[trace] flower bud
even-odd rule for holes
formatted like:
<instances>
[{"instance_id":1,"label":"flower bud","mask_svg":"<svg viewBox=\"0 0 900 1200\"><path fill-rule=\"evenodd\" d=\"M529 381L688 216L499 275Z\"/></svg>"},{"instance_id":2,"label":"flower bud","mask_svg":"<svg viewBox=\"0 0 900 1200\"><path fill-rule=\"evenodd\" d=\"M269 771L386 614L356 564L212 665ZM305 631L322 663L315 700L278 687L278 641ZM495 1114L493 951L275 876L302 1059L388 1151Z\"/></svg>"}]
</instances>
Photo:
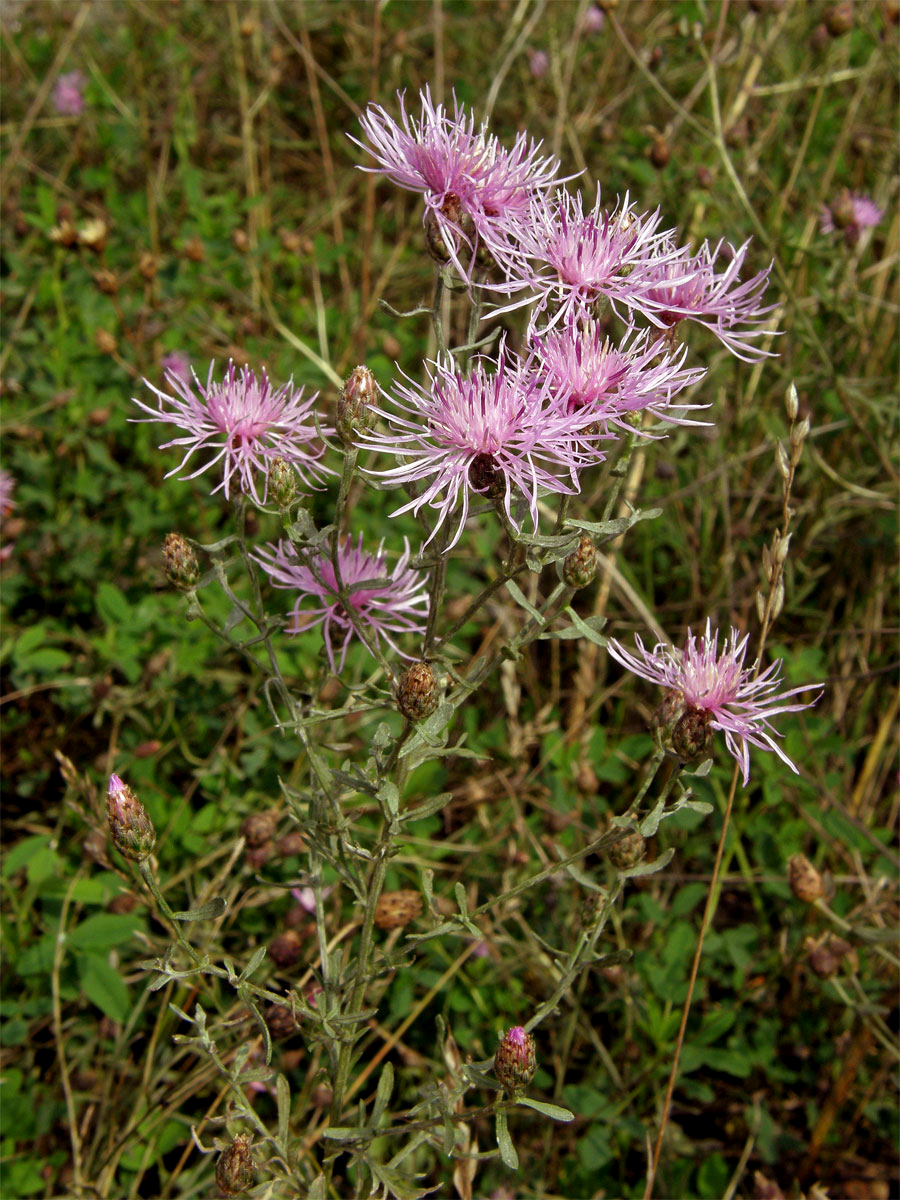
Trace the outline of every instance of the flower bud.
<instances>
[{"instance_id":1,"label":"flower bud","mask_svg":"<svg viewBox=\"0 0 900 1200\"><path fill-rule=\"evenodd\" d=\"M624 837L608 847L607 852L610 862L619 871L627 871L638 865L646 854L646 842L639 830L632 830L625 833Z\"/></svg>"},{"instance_id":2,"label":"flower bud","mask_svg":"<svg viewBox=\"0 0 900 1200\"><path fill-rule=\"evenodd\" d=\"M593 540L585 533L581 539L578 548L565 559L563 565L563 580L571 588L578 589L587 586L594 578L597 568L597 556Z\"/></svg>"},{"instance_id":3,"label":"flower bud","mask_svg":"<svg viewBox=\"0 0 900 1200\"><path fill-rule=\"evenodd\" d=\"M270 841L274 834L276 826L276 816L271 812L260 812L248 815L241 824L240 831L249 846L254 847L261 846Z\"/></svg>"},{"instance_id":4,"label":"flower bud","mask_svg":"<svg viewBox=\"0 0 900 1200\"><path fill-rule=\"evenodd\" d=\"M401 928L421 915L423 908L422 897L417 891L410 889L404 889L396 891L383 893L376 905L374 923L379 929L386 930Z\"/></svg>"},{"instance_id":5,"label":"flower bud","mask_svg":"<svg viewBox=\"0 0 900 1200\"><path fill-rule=\"evenodd\" d=\"M438 707L439 699L439 687L433 668L427 662L415 662L404 672L399 681L397 703L400 713L409 721L416 722L432 715Z\"/></svg>"},{"instance_id":6,"label":"flower bud","mask_svg":"<svg viewBox=\"0 0 900 1200\"><path fill-rule=\"evenodd\" d=\"M522 1027L513 1027L502 1038L494 1059L494 1072L497 1079L506 1090L513 1092L518 1091L529 1084L535 1073L537 1064L534 1038Z\"/></svg>"},{"instance_id":7,"label":"flower bud","mask_svg":"<svg viewBox=\"0 0 900 1200\"><path fill-rule=\"evenodd\" d=\"M792 423L797 419L799 404L797 389L795 383L791 382L785 397L785 406L788 419Z\"/></svg>"},{"instance_id":8,"label":"flower bud","mask_svg":"<svg viewBox=\"0 0 900 1200\"><path fill-rule=\"evenodd\" d=\"M299 1026L297 1017L289 1004L273 1004L267 1006L263 1013L265 1022L273 1039L278 1040L283 1040L297 1033Z\"/></svg>"},{"instance_id":9,"label":"flower bud","mask_svg":"<svg viewBox=\"0 0 900 1200\"><path fill-rule=\"evenodd\" d=\"M280 456L271 461L268 476L268 493L280 510L287 510L295 501L299 494L299 487L297 474L293 467Z\"/></svg>"},{"instance_id":10,"label":"flower bud","mask_svg":"<svg viewBox=\"0 0 900 1200\"><path fill-rule=\"evenodd\" d=\"M268 957L280 968L285 969L291 967L299 960L303 944L300 935L292 928L275 937L268 945Z\"/></svg>"},{"instance_id":11,"label":"flower bud","mask_svg":"<svg viewBox=\"0 0 900 1200\"><path fill-rule=\"evenodd\" d=\"M853 4L848 0L834 5L825 12L824 21L828 34L833 38L838 38L848 33L853 28L854 22Z\"/></svg>"},{"instance_id":12,"label":"flower bud","mask_svg":"<svg viewBox=\"0 0 900 1200\"><path fill-rule=\"evenodd\" d=\"M200 576L199 566L195 551L185 538L179 533L171 532L165 537L164 548L165 571L168 579L176 588L187 591L193 589Z\"/></svg>"},{"instance_id":13,"label":"flower bud","mask_svg":"<svg viewBox=\"0 0 900 1200\"><path fill-rule=\"evenodd\" d=\"M710 713L706 710L691 706L676 723L672 735L672 748L682 762L691 762L704 753L712 737Z\"/></svg>"},{"instance_id":14,"label":"flower bud","mask_svg":"<svg viewBox=\"0 0 900 1200\"><path fill-rule=\"evenodd\" d=\"M216 1183L222 1195L226 1197L236 1196L247 1191L253 1183L254 1164L250 1152L250 1138L245 1135L237 1135L230 1146L221 1153L216 1165Z\"/></svg>"},{"instance_id":15,"label":"flower bud","mask_svg":"<svg viewBox=\"0 0 900 1200\"><path fill-rule=\"evenodd\" d=\"M127 859L140 862L149 857L155 845L156 835L152 822L143 806L132 791L116 774L111 774L109 784L107 811L109 825L114 844Z\"/></svg>"},{"instance_id":16,"label":"flower bud","mask_svg":"<svg viewBox=\"0 0 900 1200\"><path fill-rule=\"evenodd\" d=\"M337 429L342 442L347 446L352 445L357 435L371 429L376 419L371 406L377 401L377 386L374 374L368 367L361 365L353 369L344 384L337 405Z\"/></svg>"},{"instance_id":17,"label":"flower bud","mask_svg":"<svg viewBox=\"0 0 900 1200\"><path fill-rule=\"evenodd\" d=\"M650 159L653 166L661 170L667 165L671 157L671 151L668 142L663 136L660 135L655 138L650 150Z\"/></svg>"},{"instance_id":18,"label":"flower bud","mask_svg":"<svg viewBox=\"0 0 900 1200\"><path fill-rule=\"evenodd\" d=\"M788 880L790 888L794 896L805 903L811 904L825 895L825 886L821 875L807 858L799 853L789 858L788 867Z\"/></svg>"}]
</instances>

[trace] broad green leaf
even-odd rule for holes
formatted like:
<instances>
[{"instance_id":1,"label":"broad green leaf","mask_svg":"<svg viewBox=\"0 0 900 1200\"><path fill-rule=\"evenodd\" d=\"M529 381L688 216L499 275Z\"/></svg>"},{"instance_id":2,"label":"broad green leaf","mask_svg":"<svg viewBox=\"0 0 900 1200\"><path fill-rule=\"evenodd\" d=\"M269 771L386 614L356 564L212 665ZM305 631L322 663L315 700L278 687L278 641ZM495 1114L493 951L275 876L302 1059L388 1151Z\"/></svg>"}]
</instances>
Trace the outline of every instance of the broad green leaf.
<instances>
[{"instance_id":1,"label":"broad green leaf","mask_svg":"<svg viewBox=\"0 0 900 1200\"><path fill-rule=\"evenodd\" d=\"M141 926L140 918L133 915L123 915L107 913L99 913L85 919L67 935L67 943L71 948L81 950L100 950L123 944L129 941Z\"/></svg>"},{"instance_id":2,"label":"broad green leaf","mask_svg":"<svg viewBox=\"0 0 900 1200\"><path fill-rule=\"evenodd\" d=\"M129 1016L131 1005L127 987L118 971L99 955L85 954L77 957L80 986L85 996L107 1016L119 1023L124 1023Z\"/></svg>"},{"instance_id":3,"label":"broad green leaf","mask_svg":"<svg viewBox=\"0 0 900 1200\"><path fill-rule=\"evenodd\" d=\"M18 843L5 855L2 866L2 877L8 877L28 864L31 859L40 851L49 846L50 840L49 835L35 835Z\"/></svg>"}]
</instances>

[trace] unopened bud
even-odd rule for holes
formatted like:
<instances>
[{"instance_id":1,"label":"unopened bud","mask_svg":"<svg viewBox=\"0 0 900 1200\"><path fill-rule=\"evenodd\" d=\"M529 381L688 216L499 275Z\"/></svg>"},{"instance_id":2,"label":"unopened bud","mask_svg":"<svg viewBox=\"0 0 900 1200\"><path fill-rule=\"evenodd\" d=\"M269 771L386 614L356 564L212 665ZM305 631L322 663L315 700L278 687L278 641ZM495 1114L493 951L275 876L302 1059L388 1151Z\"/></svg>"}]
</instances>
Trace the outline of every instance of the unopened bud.
<instances>
[{"instance_id":1,"label":"unopened bud","mask_svg":"<svg viewBox=\"0 0 900 1200\"><path fill-rule=\"evenodd\" d=\"M789 859L788 866L788 880L790 888L794 896L805 903L812 903L821 898L825 895L825 887L822 877L813 865L804 855L796 854Z\"/></svg>"},{"instance_id":2,"label":"unopened bud","mask_svg":"<svg viewBox=\"0 0 900 1200\"><path fill-rule=\"evenodd\" d=\"M710 714L708 710L693 706L688 709L675 725L672 735L673 750L682 762L690 762L702 755L708 745L712 735Z\"/></svg>"},{"instance_id":3,"label":"unopened bud","mask_svg":"<svg viewBox=\"0 0 900 1200\"><path fill-rule=\"evenodd\" d=\"M203 261L205 256L205 249L202 241L198 235L193 235L184 242L182 248L182 252L188 260L199 263Z\"/></svg>"},{"instance_id":4,"label":"unopened bud","mask_svg":"<svg viewBox=\"0 0 900 1200\"><path fill-rule=\"evenodd\" d=\"M248 815L241 824L240 831L249 846L254 847L259 847L270 841L274 834L277 822L275 814L271 812L259 812Z\"/></svg>"},{"instance_id":5,"label":"unopened bud","mask_svg":"<svg viewBox=\"0 0 900 1200\"><path fill-rule=\"evenodd\" d=\"M93 274L93 279L99 291L108 295L115 295L118 290L118 278L114 272L106 268L102 268Z\"/></svg>"},{"instance_id":6,"label":"unopened bud","mask_svg":"<svg viewBox=\"0 0 900 1200\"><path fill-rule=\"evenodd\" d=\"M789 478L791 466L788 454L783 444L780 441L776 443L775 456L776 465L780 475L786 480Z\"/></svg>"},{"instance_id":7,"label":"unopened bud","mask_svg":"<svg viewBox=\"0 0 900 1200\"><path fill-rule=\"evenodd\" d=\"M216 1165L216 1183L222 1195L226 1197L236 1196L247 1191L253 1183L254 1165L250 1150L250 1138L245 1135L237 1135L230 1146L220 1155Z\"/></svg>"},{"instance_id":8,"label":"unopened bud","mask_svg":"<svg viewBox=\"0 0 900 1200\"><path fill-rule=\"evenodd\" d=\"M664 734L670 733L675 724L685 712L685 703L682 691L675 689L671 689L664 694L663 699L655 711L651 719L651 728Z\"/></svg>"},{"instance_id":9,"label":"unopened bud","mask_svg":"<svg viewBox=\"0 0 900 1200\"><path fill-rule=\"evenodd\" d=\"M582 588L588 585L595 576L597 568L597 558L595 546L592 540L588 535L584 533L577 549L564 560L563 569L563 579L568 586L574 589Z\"/></svg>"},{"instance_id":10,"label":"unopened bud","mask_svg":"<svg viewBox=\"0 0 900 1200\"><path fill-rule=\"evenodd\" d=\"M799 458L799 453L809 434L811 425L809 416L807 414L800 423L792 428L790 437L792 450L796 452Z\"/></svg>"},{"instance_id":11,"label":"unopened bud","mask_svg":"<svg viewBox=\"0 0 900 1200\"><path fill-rule=\"evenodd\" d=\"M832 38L837 38L846 34L853 28L854 22L853 4L848 0L844 0L844 2L836 4L826 11L824 18L825 27Z\"/></svg>"},{"instance_id":12,"label":"unopened bud","mask_svg":"<svg viewBox=\"0 0 900 1200\"><path fill-rule=\"evenodd\" d=\"M427 662L418 662L412 664L401 676L398 687L397 703L400 713L409 721L416 722L432 715L438 707L439 699L439 687L433 668Z\"/></svg>"},{"instance_id":13,"label":"unopened bud","mask_svg":"<svg viewBox=\"0 0 900 1200\"><path fill-rule=\"evenodd\" d=\"M770 608L770 618L774 621L780 614L783 608L784 602L785 592L783 580L779 579L772 592Z\"/></svg>"},{"instance_id":14,"label":"unopened bud","mask_svg":"<svg viewBox=\"0 0 900 1200\"><path fill-rule=\"evenodd\" d=\"M618 841L609 846L607 852L610 861L617 871L627 871L638 865L646 854L646 840L638 830L630 830Z\"/></svg>"},{"instance_id":15,"label":"unopened bud","mask_svg":"<svg viewBox=\"0 0 900 1200\"><path fill-rule=\"evenodd\" d=\"M805 943L808 966L820 978L829 979L836 975L841 965L842 961L846 960L846 966L853 972L859 967L856 951L846 940L835 934L828 932L818 941L808 937Z\"/></svg>"},{"instance_id":16,"label":"unopened bud","mask_svg":"<svg viewBox=\"0 0 900 1200\"><path fill-rule=\"evenodd\" d=\"M200 576L199 566L195 551L185 538L177 532L171 532L165 536L164 555L166 576L173 585L182 590L191 590L196 584Z\"/></svg>"},{"instance_id":17,"label":"unopened bud","mask_svg":"<svg viewBox=\"0 0 900 1200\"><path fill-rule=\"evenodd\" d=\"M785 400L785 405L786 411L789 421L793 424L797 417L799 404L797 391L795 383L792 381L786 393Z\"/></svg>"},{"instance_id":18,"label":"unopened bud","mask_svg":"<svg viewBox=\"0 0 900 1200\"><path fill-rule=\"evenodd\" d=\"M417 891L410 889L403 889L396 891L383 893L376 905L374 920L375 925L382 930L402 928L421 915L423 908L422 896Z\"/></svg>"},{"instance_id":19,"label":"unopened bud","mask_svg":"<svg viewBox=\"0 0 900 1200\"><path fill-rule=\"evenodd\" d=\"M289 1005L279 1004L270 1004L264 1011L265 1022L273 1039L282 1040L292 1036L298 1032L299 1024L297 1016Z\"/></svg>"},{"instance_id":20,"label":"unopened bud","mask_svg":"<svg viewBox=\"0 0 900 1200\"><path fill-rule=\"evenodd\" d=\"M755 604L758 621L762 624L764 620L766 607L766 595L760 590L758 590L755 599Z\"/></svg>"},{"instance_id":21,"label":"unopened bud","mask_svg":"<svg viewBox=\"0 0 900 1200\"><path fill-rule=\"evenodd\" d=\"M138 268L141 275L149 282L153 280L158 272L159 264L158 259L150 251L145 251L141 253L138 264Z\"/></svg>"},{"instance_id":22,"label":"unopened bud","mask_svg":"<svg viewBox=\"0 0 900 1200\"><path fill-rule=\"evenodd\" d=\"M368 367L361 365L354 368L344 383L337 405L337 429L343 443L349 446L354 442L357 435L371 429L376 417L371 407L377 402L377 386L374 374Z\"/></svg>"},{"instance_id":23,"label":"unopened bud","mask_svg":"<svg viewBox=\"0 0 900 1200\"><path fill-rule=\"evenodd\" d=\"M268 492L278 507L283 510L289 509L299 495L299 489L297 473L291 465L280 456L272 460L268 474Z\"/></svg>"},{"instance_id":24,"label":"unopened bud","mask_svg":"<svg viewBox=\"0 0 900 1200\"><path fill-rule=\"evenodd\" d=\"M277 966L283 969L291 967L299 960L303 944L299 934L294 930L290 929L285 932L276 936L268 945L268 956Z\"/></svg>"},{"instance_id":25,"label":"unopened bud","mask_svg":"<svg viewBox=\"0 0 900 1200\"><path fill-rule=\"evenodd\" d=\"M95 344L102 354L110 355L114 354L117 348L117 342L115 337L106 330L101 328L96 330L95 335Z\"/></svg>"},{"instance_id":26,"label":"unopened bud","mask_svg":"<svg viewBox=\"0 0 900 1200\"><path fill-rule=\"evenodd\" d=\"M494 1059L494 1072L497 1079L506 1090L515 1092L527 1086L535 1074L537 1064L534 1038L521 1027L513 1027L502 1038Z\"/></svg>"},{"instance_id":27,"label":"unopened bud","mask_svg":"<svg viewBox=\"0 0 900 1200\"><path fill-rule=\"evenodd\" d=\"M667 141L664 137L658 135L655 139L651 147L650 154L650 159L653 166L661 170L669 163L671 156L671 151Z\"/></svg>"},{"instance_id":28,"label":"unopened bud","mask_svg":"<svg viewBox=\"0 0 900 1200\"><path fill-rule=\"evenodd\" d=\"M114 844L125 857L133 861L142 862L152 854L156 839L155 829L146 811L134 793L116 774L111 774L109 782L107 810L109 826Z\"/></svg>"},{"instance_id":29,"label":"unopened bud","mask_svg":"<svg viewBox=\"0 0 900 1200\"><path fill-rule=\"evenodd\" d=\"M762 561L764 576L770 584L775 574L775 560L771 549L765 544L762 551Z\"/></svg>"},{"instance_id":30,"label":"unopened bud","mask_svg":"<svg viewBox=\"0 0 900 1200\"><path fill-rule=\"evenodd\" d=\"M775 562L780 566L784 564L788 554L792 534L789 533L785 535L776 537L773 547Z\"/></svg>"}]
</instances>

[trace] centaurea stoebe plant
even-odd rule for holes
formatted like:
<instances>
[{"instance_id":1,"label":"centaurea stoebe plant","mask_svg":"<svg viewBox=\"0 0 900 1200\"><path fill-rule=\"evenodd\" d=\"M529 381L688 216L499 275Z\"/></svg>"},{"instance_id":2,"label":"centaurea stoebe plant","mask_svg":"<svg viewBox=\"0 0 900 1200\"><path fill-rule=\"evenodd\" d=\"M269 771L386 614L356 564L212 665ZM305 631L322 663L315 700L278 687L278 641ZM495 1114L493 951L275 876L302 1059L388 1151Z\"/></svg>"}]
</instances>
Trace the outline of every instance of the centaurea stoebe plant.
<instances>
[{"instance_id":1,"label":"centaurea stoebe plant","mask_svg":"<svg viewBox=\"0 0 900 1200\"><path fill-rule=\"evenodd\" d=\"M439 354L415 376L379 382L364 364L352 371L337 405L338 446L317 401L248 367L205 385L170 374L156 406L137 400L145 419L174 425L191 479L214 467L222 476L214 491L234 496L238 531L202 551L214 567L203 576L192 544L172 534L166 559L189 610L253 666L277 728L300 747L280 800L298 827L302 873L288 881L315 925L315 950L298 963L299 936L273 946L279 991L250 979L265 961L265 948L220 967L191 943L178 921L208 913L173 913L156 878L150 847L137 865L175 939L173 953L153 964L162 982L188 977L202 1003L180 1016L196 1028L188 1040L228 1083L230 1142L219 1143L226 1164L237 1140L242 1187L254 1135L253 1163L286 1189L321 1198L380 1189L406 1198L425 1194L406 1159L415 1152L466 1158L467 1126L492 1118L501 1162L510 1171L519 1163L508 1118L520 1106L556 1121L574 1114L533 1094L540 1025L556 1019L565 998L592 966L620 960L621 951L603 952L599 941L630 879L664 869L675 850L647 851L662 822L686 806L703 813L711 806L693 798L690 769L661 772L666 750L661 744L600 835L473 908L463 883L440 897L431 871L414 876L406 824L441 813L453 791L411 798L413 770L441 758L451 774L471 754L455 724L457 712L492 675L538 640L585 639L605 649L601 616L584 618L573 605L605 563L600 549L647 515L629 503L613 516L630 456L675 425L688 438L695 409L716 417L701 388L706 366L686 366L687 342L677 347L661 331L690 321L706 323L740 358L760 357L752 342L764 329L767 270L741 282L745 246L721 272L707 243L696 255L679 246L660 212L644 213L627 196L610 210L561 189L558 165L522 132L507 149L456 101L450 111L424 91L417 119L401 97L399 122L375 105L361 118L371 170L424 197L429 253L439 260L437 294L453 284L471 307L469 344L451 349L437 300L431 312ZM573 884L587 892L582 929L557 934L552 979L542 991L528 988L495 1057L467 1063L424 1090L404 1116L388 1112L396 1078L390 1061L370 1084L365 1042L393 971L416 971L416 955L426 943L484 945L483 918L513 897L524 912L528 892L571 868ZM746 663L750 636L733 634L722 647L708 622L703 637L632 654L611 640L610 657L667 689L673 745L686 767L719 729L748 782L750 745L768 750L793 767L778 743L777 719L810 707L779 690L778 663L757 674ZM207 1021L209 983L232 987L261 1030L267 1063L277 1034L306 1038L326 1078L329 1115L309 1140L286 1073L276 1078L277 1131L247 1098L259 1072L242 1075L251 1047L242 1044L229 1059L217 1047L230 1028ZM366 489L396 492L387 502L391 518L419 524L421 550L392 556L382 520L373 552L347 534L365 523ZM486 295L515 295L507 310L529 307L520 340L477 336ZM505 591L517 606L496 640L474 657L462 631ZM326 648L299 679L284 665L284 635L296 646L320 627ZM504 552L486 563L467 554L470 519L493 521ZM286 469L307 489L340 478L330 521L305 509ZM281 520L281 536L251 544L247 514L253 504L270 520ZM773 569L762 624L765 633L784 598L780 575ZM232 604L225 623L214 618L203 591L216 583ZM589 510L584 496L597 488L598 466L610 474L600 513ZM576 865L602 849L609 857L603 874ZM449 559L468 593L447 597ZM367 672L347 649L356 638L372 658ZM390 868L410 885L384 896ZM241 585L228 573L237 556L248 577ZM251 865L266 868L267 831ZM287 591L287 619L269 612ZM354 1097L374 1091L371 1108Z\"/></svg>"}]
</instances>

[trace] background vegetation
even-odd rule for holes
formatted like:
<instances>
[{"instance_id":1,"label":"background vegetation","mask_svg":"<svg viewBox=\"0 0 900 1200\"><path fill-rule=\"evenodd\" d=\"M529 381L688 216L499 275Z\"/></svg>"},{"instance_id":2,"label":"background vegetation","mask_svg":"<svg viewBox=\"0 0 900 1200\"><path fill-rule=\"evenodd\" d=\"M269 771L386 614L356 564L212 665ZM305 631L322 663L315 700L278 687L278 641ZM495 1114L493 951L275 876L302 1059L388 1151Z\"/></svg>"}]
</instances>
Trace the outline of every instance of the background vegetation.
<instances>
[{"instance_id":1,"label":"background vegetation","mask_svg":"<svg viewBox=\"0 0 900 1200\"><path fill-rule=\"evenodd\" d=\"M774 258L772 293L782 306L778 357L750 367L705 344L715 427L649 444L628 485L664 517L638 525L580 603L624 639L653 619L676 640L705 617L751 628L763 551L781 517L774 444L786 431L782 397L793 379L813 428L797 480L786 606L771 647L792 682L827 681L818 708L784 724L799 777L761 754L737 803L716 916L707 944L658 1186L668 1196L754 1195L756 1170L794 1196L820 1181L831 1197L896 1195L898 977L882 953L897 925L897 250L897 4L623 2L588 33L583 2L117 3L7 3L2 10L2 466L17 479L16 509L4 522L2 693L4 724L2 1195L72 1195L74 1155L89 1196L210 1196L214 1163L192 1144L191 1127L208 1143L225 1104L222 1080L172 1037L187 1030L165 1002L191 1007L188 987L150 994L140 963L166 944L141 891L105 842L104 791L111 769L137 789L161 834L156 854L176 909L217 888L230 902L227 916L204 931L210 951L242 962L292 925L304 945L298 963L264 968L282 986L302 986L315 945L289 888L301 869L277 781L303 777L298 742L272 736L258 676L185 618L161 571L161 541L172 528L208 543L228 528L227 505L208 498L209 478L163 482L175 459L156 450L159 429L127 423L142 377L160 383L162 356L178 350L199 367L232 356L336 398L335 380L364 361L384 384L432 350L425 320L399 322L378 308L379 297L404 310L429 296L419 200L354 169L358 113L373 99L395 112L397 89L459 96L506 138L524 127L610 198L627 191L690 239L753 239L752 270ZM474 907L592 837L630 792L648 743L649 690L574 642L540 643L478 696L463 718L479 761L446 759L412 777L411 797L452 790L451 808L417 824L388 884L414 888L431 868L439 904L462 882ZM495 1196L640 1196L709 878L729 768L720 762L697 788L717 814L669 821L658 847L677 846L671 868L634 885L609 942L633 949L630 962L590 976L540 1036L538 1092L578 1114L572 1126L516 1125L522 1168L514 1177L494 1158L456 1186ZM483 944L438 939L386 984L364 1053L395 1064L400 1110L451 1067L435 1021L442 1015L463 1058L492 1055L497 1036L554 987L543 938L577 925L578 892L556 876L523 907L512 901L483 919ZM297 1035L277 1044L276 1065L292 1080L294 1131L315 1147L324 1125L320 1048ZM819 229L820 210L844 187L872 195L887 215L855 244ZM829 915L790 896L785 860L801 850L834 880ZM452 561L451 587L471 596L500 550L489 528ZM854 947L829 981L811 970L808 944L836 927ZM275 810L280 820L268 860L249 859L241 827L247 815ZM84 112L60 116L51 101L59 74L76 70L86 79ZM284 648L298 680L320 669L318 633ZM474 654L505 629L501 603L467 633ZM456 1194L447 1159L416 1163L441 1196ZM357 517L373 538L383 533L381 502L367 495ZM253 1031L236 1006L224 1010L233 1052ZM352 751L363 731L342 726L334 738ZM332 900L335 933L355 919ZM533 51L547 52L547 72L532 74Z\"/></svg>"}]
</instances>

